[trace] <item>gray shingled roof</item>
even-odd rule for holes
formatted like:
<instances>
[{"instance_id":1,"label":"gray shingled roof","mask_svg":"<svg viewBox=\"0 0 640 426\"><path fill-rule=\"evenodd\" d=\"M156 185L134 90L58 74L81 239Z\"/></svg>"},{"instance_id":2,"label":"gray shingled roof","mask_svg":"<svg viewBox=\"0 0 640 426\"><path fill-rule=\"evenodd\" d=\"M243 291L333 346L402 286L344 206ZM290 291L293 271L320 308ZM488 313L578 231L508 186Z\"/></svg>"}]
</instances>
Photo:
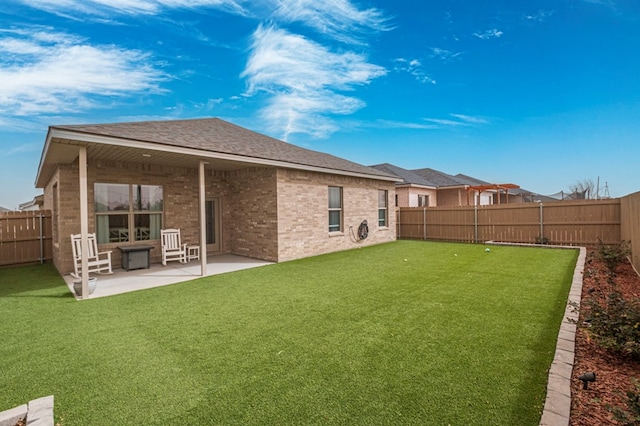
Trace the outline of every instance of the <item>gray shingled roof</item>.
<instances>
[{"instance_id":1,"label":"gray shingled roof","mask_svg":"<svg viewBox=\"0 0 640 426\"><path fill-rule=\"evenodd\" d=\"M453 176L458 181L467 185L474 186L485 185L489 185L490 183L470 176L459 173Z\"/></svg>"},{"instance_id":2,"label":"gray shingled roof","mask_svg":"<svg viewBox=\"0 0 640 426\"><path fill-rule=\"evenodd\" d=\"M433 183L419 175L411 171L394 165L389 163L382 163L384 164L373 165L369 167L371 167L387 173L395 175L402 178L404 184L410 184L426 186L433 187L437 187L437 185Z\"/></svg>"},{"instance_id":3,"label":"gray shingled roof","mask_svg":"<svg viewBox=\"0 0 640 426\"><path fill-rule=\"evenodd\" d=\"M435 183L437 187L457 186L468 185L455 177L439 171L429 168L425 168L419 169L412 170L412 172L430 181Z\"/></svg>"},{"instance_id":4,"label":"gray shingled roof","mask_svg":"<svg viewBox=\"0 0 640 426\"><path fill-rule=\"evenodd\" d=\"M342 171L383 177L387 179L393 175L328 154L303 148L241 127L217 118L136 122L129 122L108 124L66 125L51 126L51 128L129 140L153 143L159 145L190 148L215 153L229 154L258 159L270 160Z\"/></svg>"}]
</instances>

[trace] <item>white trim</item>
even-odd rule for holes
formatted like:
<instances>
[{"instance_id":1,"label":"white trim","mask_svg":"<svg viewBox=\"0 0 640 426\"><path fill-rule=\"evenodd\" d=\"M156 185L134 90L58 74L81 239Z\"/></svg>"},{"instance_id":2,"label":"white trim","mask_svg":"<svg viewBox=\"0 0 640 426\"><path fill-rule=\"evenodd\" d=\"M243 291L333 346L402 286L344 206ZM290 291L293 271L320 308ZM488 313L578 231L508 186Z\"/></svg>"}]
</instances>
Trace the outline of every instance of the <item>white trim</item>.
<instances>
[{"instance_id":1,"label":"white trim","mask_svg":"<svg viewBox=\"0 0 640 426\"><path fill-rule=\"evenodd\" d=\"M207 263L206 240L206 198L205 175L205 161L201 160L199 163L199 210L200 232L200 246L201 276L207 276Z\"/></svg>"},{"instance_id":2,"label":"white trim","mask_svg":"<svg viewBox=\"0 0 640 426\"><path fill-rule=\"evenodd\" d=\"M88 204L87 169L87 151L86 146L81 146L79 149L79 179L80 217L81 239L81 270L82 292L82 299L85 299L89 297L88 286L88 252Z\"/></svg>"},{"instance_id":3,"label":"white trim","mask_svg":"<svg viewBox=\"0 0 640 426\"><path fill-rule=\"evenodd\" d=\"M330 168L293 163L288 162L234 154L223 153L184 147L165 145L160 143L150 142L119 138L109 136L95 135L59 129L51 128L49 132L41 160L38 177L42 167L42 162L48 149L49 143L52 138L66 139L84 142L156 151L187 155L202 158L218 159L262 165L335 174L394 182L398 182L398 178L381 176Z\"/></svg>"}]
</instances>

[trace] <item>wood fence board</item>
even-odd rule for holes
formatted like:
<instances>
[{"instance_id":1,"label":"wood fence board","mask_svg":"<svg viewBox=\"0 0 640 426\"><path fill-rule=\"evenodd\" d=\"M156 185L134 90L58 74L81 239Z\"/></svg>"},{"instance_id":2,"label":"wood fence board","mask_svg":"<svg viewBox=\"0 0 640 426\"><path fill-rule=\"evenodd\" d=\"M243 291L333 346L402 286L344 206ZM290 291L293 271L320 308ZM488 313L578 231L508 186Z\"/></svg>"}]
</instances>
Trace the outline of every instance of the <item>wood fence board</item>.
<instances>
[{"instance_id":1,"label":"wood fence board","mask_svg":"<svg viewBox=\"0 0 640 426\"><path fill-rule=\"evenodd\" d=\"M27 211L25 212L16 212L0 213L0 265L9 265L38 262L52 259L53 252L52 243L52 218L51 211Z\"/></svg>"}]
</instances>

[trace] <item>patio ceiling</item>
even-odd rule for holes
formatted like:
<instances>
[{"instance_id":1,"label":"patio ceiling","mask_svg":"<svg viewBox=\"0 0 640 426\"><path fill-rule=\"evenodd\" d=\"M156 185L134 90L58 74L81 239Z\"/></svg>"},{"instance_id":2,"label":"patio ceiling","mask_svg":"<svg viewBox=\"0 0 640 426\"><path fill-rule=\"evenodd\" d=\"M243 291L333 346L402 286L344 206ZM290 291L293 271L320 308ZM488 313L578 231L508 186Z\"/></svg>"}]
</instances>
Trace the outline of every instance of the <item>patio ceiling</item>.
<instances>
[{"instance_id":1,"label":"patio ceiling","mask_svg":"<svg viewBox=\"0 0 640 426\"><path fill-rule=\"evenodd\" d=\"M151 148L118 146L67 139L52 138L49 145L45 147L46 151L46 163L41 164L36 183L36 187L43 187L57 164L69 164L78 159L79 146L87 146L87 156L93 160L116 161L157 165L168 165L180 167L197 168L200 160L204 160L208 169L228 171L259 165L248 161L242 161L220 158L215 158L205 155L196 155L187 153L171 152ZM260 165L265 168L269 165Z\"/></svg>"}]
</instances>

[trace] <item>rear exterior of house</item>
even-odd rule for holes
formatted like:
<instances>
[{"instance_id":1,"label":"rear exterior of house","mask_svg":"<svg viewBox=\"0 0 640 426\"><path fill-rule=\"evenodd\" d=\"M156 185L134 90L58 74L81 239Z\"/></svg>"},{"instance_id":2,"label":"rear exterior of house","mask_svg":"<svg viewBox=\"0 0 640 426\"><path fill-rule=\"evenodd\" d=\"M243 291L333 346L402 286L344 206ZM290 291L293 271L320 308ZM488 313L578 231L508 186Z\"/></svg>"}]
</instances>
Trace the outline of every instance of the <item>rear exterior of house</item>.
<instances>
[{"instance_id":1,"label":"rear exterior of house","mask_svg":"<svg viewBox=\"0 0 640 426\"><path fill-rule=\"evenodd\" d=\"M160 229L180 227L183 242L201 247L209 255L228 253L278 262L396 240L393 206L395 177L339 158L293 146L216 119L138 123L117 123L113 125L63 126L50 128L35 185L44 189L44 208L53 211L53 231L54 263L62 275L73 270L70 235L82 232L80 224L84 219L89 233L96 233L100 250L112 250L114 268L120 265L119 247L137 244L151 245L151 263L161 262ZM368 221L369 233L366 239L358 241L357 230L362 221ZM81 215L83 199L86 201L86 216Z\"/></svg>"}]
</instances>

